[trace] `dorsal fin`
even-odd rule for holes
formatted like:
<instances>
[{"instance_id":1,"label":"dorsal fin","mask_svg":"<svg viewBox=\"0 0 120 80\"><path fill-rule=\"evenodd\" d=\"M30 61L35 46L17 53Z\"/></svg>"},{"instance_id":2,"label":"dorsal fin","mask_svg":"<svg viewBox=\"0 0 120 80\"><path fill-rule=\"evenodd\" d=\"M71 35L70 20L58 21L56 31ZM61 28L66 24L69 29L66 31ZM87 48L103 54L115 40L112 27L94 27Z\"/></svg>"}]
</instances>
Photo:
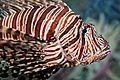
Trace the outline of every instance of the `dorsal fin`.
<instances>
[{"instance_id":1,"label":"dorsal fin","mask_svg":"<svg viewBox=\"0 0 120 80\"><path fill-rule=\"evenodd\" d=\"M13 11L18 12L22 10L22 9L31 7L36 6L45 6L54 5L58 4L62 6L66 6L66 4L61 0L0 0L0 11L2 14L3 15L8 15L9 13L9 15L13 12L11 11L15 12Z\"/></svg>"},{"instance_id":2,"label":"dorsal fin","mask_svg":"<svg viewBox=\"0 0 120 80\"><path fill-rule=\"evenodd\" d=\"M10 1L4 0L5 1L1 0L0 1L0 8L3 16L4 15L10 15L11 14L11 10L15 10L14 11L18 12L23 8L20 6L23 6L18 4L18 3Z\"/></svg>"},{"instance_id":3,"label":"dorsal fin","mask_svg":"<svg viewBox=\"0 0 120 80\"><path fill-rule=\"evenodd\" d=\"M62 0L14 0L24 4L31 4L38 5L43 4L43 5L56 4L64 4Z\"/></svg>"}]
</instances>

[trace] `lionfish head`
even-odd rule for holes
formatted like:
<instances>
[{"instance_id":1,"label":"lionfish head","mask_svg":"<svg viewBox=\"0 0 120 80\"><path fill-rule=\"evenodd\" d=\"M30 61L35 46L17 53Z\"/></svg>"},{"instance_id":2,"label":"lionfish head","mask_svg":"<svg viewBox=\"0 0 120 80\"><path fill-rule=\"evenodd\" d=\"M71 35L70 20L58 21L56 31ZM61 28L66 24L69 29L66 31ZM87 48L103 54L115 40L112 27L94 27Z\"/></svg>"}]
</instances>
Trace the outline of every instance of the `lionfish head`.
<instances>
[{"instance_id":1,"label":"lionfish head","mask_svg":"<svg viewBox=\"0 0 120 80\"><path fill-rule=\"evenodd\" d=\"M82 56L83 54L82 58L83 57L81 62L84 64L89 64L95 61L101 60L102 59L106 57L110 52L110 48L108 42L101 36L103 35L98 35L93 25L91 24L87 24L83 23L82 27L80 29L81 34L82 38L81 37L82 41L82 46L84 46L84 48L82 52L83 53Z\"/></svg>"}]
</instances>

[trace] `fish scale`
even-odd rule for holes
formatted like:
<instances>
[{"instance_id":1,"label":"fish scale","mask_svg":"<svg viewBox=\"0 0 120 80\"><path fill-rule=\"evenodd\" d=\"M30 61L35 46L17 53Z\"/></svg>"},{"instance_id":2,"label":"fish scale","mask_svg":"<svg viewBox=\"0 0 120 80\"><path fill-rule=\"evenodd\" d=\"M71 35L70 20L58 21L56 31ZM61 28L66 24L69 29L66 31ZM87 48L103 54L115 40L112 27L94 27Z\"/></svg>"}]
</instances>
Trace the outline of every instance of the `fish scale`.
<instances>
[{"instance_id":1,"label":"fish scale","mask_svg":"<svg viewBox=\"0 0 120 80\"><path fill-rule=\"evenodd\" d=\"M51 75L57 72L60 68L73 67L82 64L86 65L103 59L109 54L110 54L110 49L109 44L104 37L98 34L94 26L95 25L85 23L81 18L81 17L71 10L69 6L61 0L0 0L0 10L1 14L0 23L0 68L1 72L0 73L0 78L2 79L6 79L11 80L14 78L17 80L44 80L48 79Z\"/></svg>"}]
</instances>

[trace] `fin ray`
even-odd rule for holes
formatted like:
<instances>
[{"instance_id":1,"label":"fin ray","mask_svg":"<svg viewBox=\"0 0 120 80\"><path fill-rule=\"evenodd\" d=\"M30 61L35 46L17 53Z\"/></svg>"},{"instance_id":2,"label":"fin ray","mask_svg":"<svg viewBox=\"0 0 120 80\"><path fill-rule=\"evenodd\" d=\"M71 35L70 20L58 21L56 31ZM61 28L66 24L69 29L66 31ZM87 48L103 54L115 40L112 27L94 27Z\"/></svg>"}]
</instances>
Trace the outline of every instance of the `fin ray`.
<instances>
[{"instance_id":1,"label":"fin ray","mask_svg":"<svg viewBox=\"0 0 120 80\"><path fill-rule=\"evenodd\" d=\"M53 74L57 72L60 68L60 65L47 65L46 61L45 63L43 59L44 58L44 54L42 54L42 47L39 46L42 46L42 43L38 43L34 41L22 41L4 40L5 41L0 40L0 63L3 64L1 63L5 64L6 62L5 70L7 66L7 70L8 68L7 72L9 69L14 75L14 73L18 75L18 79L22 74L26 75L23 77L27 77L32 79L33 77L33 79L38 78L44 80L49 77ZM3 71L4 73L4 70Z\"/></svg>"}]
</instances>

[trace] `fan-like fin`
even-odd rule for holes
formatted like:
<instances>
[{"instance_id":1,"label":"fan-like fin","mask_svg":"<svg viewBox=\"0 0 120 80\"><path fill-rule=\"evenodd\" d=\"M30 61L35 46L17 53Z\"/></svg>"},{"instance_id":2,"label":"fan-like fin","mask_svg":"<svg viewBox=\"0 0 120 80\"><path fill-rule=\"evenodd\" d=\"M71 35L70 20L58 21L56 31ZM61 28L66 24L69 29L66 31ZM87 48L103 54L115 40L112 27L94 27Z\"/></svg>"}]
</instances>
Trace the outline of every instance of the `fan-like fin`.
<instances>
[{"instance_id":1,"label":"fan-like fin","mask_svg":"<svg viewBox=\"0 0 120 80\"><path fill-rule=\"evenodd\" d=\"M3 72L0 73L1 74L3 74L5 70L9 71L9 70L14 74L22 76L21 75L23 74L29 77L34 78L39 78L43 80L49 77L50 76L59 69L59 65L48 65L45 61L44 63L44 58L45 56L42 51L43 46L42 43L36 41L22 40L24 41L12 40L0 40L0 65L5 64L7 64L7 66L3 67L0 67L1 68L0 70L3 71ZM6 68L4 69L2 68ZM0 76L1 78L1 75Z\"/></svg>"}]
</instances>

